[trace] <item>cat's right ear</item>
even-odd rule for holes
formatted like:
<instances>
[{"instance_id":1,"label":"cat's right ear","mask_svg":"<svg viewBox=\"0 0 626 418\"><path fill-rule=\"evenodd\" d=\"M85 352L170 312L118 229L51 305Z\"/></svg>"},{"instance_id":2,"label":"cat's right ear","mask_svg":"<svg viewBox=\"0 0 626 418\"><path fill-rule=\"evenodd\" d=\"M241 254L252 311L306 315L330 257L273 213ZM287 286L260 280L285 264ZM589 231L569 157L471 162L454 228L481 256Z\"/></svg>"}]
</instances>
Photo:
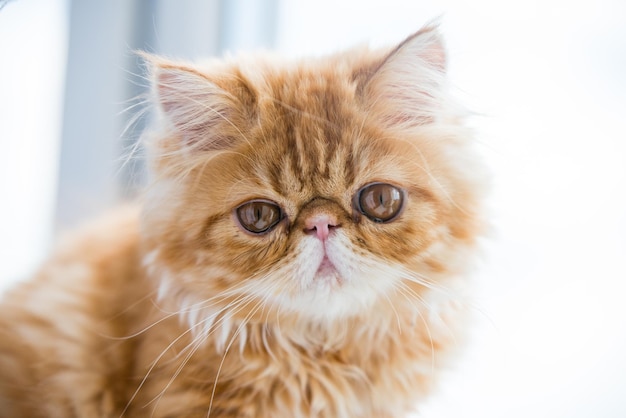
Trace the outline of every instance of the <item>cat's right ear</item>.
<instances>
[{"instance_id":1,"label":"cat's right ear","mask_svg":"<svg viewBox=\"0 0 626 418\"><path fill-rule=\"evenodd\" d=\"M190 64L175 63L160 57L141 52L150 69L150 76L153 102L161 113L161 117L172 130L173 136L172 140L179 141L179 144L170 144L197 150L216 150L228 148L236 139L241 127L243 106L240 100L224 88L217 85L209 76Z\"/></svg>"}]
</instances>

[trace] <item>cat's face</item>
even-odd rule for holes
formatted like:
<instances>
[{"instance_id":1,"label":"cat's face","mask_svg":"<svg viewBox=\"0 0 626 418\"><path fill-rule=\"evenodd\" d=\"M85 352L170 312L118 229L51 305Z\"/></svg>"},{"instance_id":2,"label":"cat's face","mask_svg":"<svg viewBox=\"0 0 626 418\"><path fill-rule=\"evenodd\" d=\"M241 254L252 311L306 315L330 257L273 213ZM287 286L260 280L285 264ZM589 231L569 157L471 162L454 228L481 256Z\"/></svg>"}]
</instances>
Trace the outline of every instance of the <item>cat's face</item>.
<instances>
[{"instance_id":1,"label":"cat's face","mask_svg":"<svg viewBox=\"0 0 626 418\"><path fill-rule=\"evenodd\" d=\"M272 312L297 313L309 318L332 319L360 313L379 303L390 305L398 298L412 303L445 272L454 272L458 248L472 244L477 228L475 187L462 153L465 143L464 132L448 114L441 82L444 61L438 38L428 31L408 39L390 54L355 52L322 60L281 66L262 59L229 64L213 64L205 69L155 60L155 92L168 127L155 141L155 182L148 197L145 232L149 255L147 262L157 264L164 291L190 303L228 309L235 317Z\"/></svg>"}]
</instances>

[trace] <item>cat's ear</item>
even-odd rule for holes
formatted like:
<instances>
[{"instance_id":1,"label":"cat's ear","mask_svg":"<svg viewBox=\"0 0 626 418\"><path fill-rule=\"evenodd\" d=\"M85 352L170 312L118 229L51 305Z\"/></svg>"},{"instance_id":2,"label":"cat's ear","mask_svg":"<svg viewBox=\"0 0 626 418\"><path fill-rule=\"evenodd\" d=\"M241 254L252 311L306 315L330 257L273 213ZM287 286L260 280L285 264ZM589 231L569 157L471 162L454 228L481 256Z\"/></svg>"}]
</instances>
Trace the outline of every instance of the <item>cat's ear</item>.
<instances>
[{"instance_id":1,"label":"cat's ear","mask_svg":"<svg viewBox=\"0 0 626 418\"><path fill-rule=\"evenodd\" d=\"M151 68L152 97L163 118L174 132L176 140L181 142L177 145L200 150L217 150L229 147L240 134L245 111L243 102L225 87L219 86L209 75L191 65L170 62L162 58L146 54L142 54Z\"/></svg>"},{"instance_id":2,"label":"cat's ear","mask_svg":"<svg viewBox=\"0 0 626 418\"><path fill-rule=\"evenodd\" d=\"M368 70L367 76L361 84L359 91L365 104L385 125L410 127L432 123L437 117L444 95L445 87L446 55L444 45L436 26L427 26L406 39Z\"/></svg>"}]
</instances>

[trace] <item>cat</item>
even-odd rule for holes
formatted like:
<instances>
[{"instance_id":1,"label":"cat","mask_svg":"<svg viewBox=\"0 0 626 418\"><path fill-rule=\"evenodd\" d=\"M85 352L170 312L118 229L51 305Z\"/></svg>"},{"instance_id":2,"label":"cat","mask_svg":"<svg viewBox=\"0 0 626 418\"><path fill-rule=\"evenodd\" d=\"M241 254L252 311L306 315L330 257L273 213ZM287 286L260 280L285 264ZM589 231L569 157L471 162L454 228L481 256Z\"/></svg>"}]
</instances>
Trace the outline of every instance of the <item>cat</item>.
<instances>
[{"instance_id":1,"label":"cat","mask_svg":"<svg viewBox=\"0 0 626 418\"><path fill-rule=\"evenodd\" d=\"M321 58L286 61L265 53L193 64L145 54L157 123L144 135L152 179L139 203L125 206L82 227L61 242L35 276L6 293L0 306L0 417L403 417L415 410L433 386L446 358L456 349L467 309L461 296L484 226L482 202L484 176L463 111L452 99L446 84L446 54L438 27L429 24L392 49L357 48Z\"/></svg>"}]
</instances>

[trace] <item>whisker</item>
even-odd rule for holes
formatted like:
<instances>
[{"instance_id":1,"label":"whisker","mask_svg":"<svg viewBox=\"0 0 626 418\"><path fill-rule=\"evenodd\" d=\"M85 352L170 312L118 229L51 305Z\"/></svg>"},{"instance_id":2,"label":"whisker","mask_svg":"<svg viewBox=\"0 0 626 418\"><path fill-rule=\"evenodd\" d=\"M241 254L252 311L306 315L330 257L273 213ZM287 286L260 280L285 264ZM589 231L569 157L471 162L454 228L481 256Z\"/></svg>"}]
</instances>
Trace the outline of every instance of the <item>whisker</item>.
<instances>
[{"instance_id":1,"label":"whisker","mask_svg":"<svg viewBox=\"0 0 626 418\"><path fill-rule=\"evenodd\" d=\"M452 289L439 283L434 280L428 278L422 274L416 272L412 272L400 266L394 266L390 268L396 269L397 268L403 279L421 285L434 291L439 292L453 300L462 306L477 312L483 316L495 326L493 319L480 306L473 302L464 294L459 294L459 292Z\"/></svg>"},{"instance_id":2,"label":"whisker","mask_svg":"<svg viewBox=\"0 0 626 418\"><path fill-rule=\"evenodd\" d=\"M449 297L454 299L458 299L453 290L448 287L443 285L435 280L429 278L423 274L413 271L411 271L404 267L400 265L391 265L393 266L386 267L390 272L399 273L403 279L407 280L420 285L431 290L435 291L440 292Z\"/></svg>"},{"instance_id":3,"label":"whisker","mask_svg":"<svg viewBox=\"0 0 626 418\"><path fill-rule=\"evenodd\" d=\"M181 339L189 333L192 329L187 329L176 338L172 341L168 345L157 357L151 364L151 365L138 386L129 400L126 405L124 409L120 415L120 418L124 415L130 406L137 396L139 392L156 366L164 355Z\"/></svg>"},{"instance_id":4,"label":"whisker","mask_svg":"<svg viewBox=\"0 0 626 418\"><path fill-rule=\"evenodd\" d=\"M242 329L247 323L252 316L258 312L260 305L263 305L263 300L260 300L255 306L252 311L248 313L235 332L230 340L229 344L226 347L218 368L214 381L209 406L206 417L209 418L211 413L218 382L226 357L236 338L240 334Z\"/></svg>"},{"instance_id":5,"label":"whisker","mask_svg":"<svg viewBox=\"0 0 626 418\"><path fill-rule=\"evenodd\" d=\"M431 332L430 327L426 319L422 313L420 309L415 309L415 311L420 318L422 322L427 333L430 345L431 353L431 371L434 375L435 367L435 350L433 337ZM411 304L412 302L409 296L410 294L405 293L405 290L411 290L410 288L404 289L400 286L396 288ZM425 304L421 296L418 300ZM401 285L404 283L398 282L396 284Z\"/></svg>"},{"instance_id":6,"label":"whisker","mask_svg":"<svg viewBox=\"0 0 626 418\"><path fill-rule=\"evenodd\" d=\"M177 313L171 313L166 316L161 318L147 326L136 332L132 334L121 337L117 337L107 336L105 337L114 340L128 340L136 337L144 333L172 317L177 315Z\"/></svg>"},{"instance_id":7,"label":"whisker","mask_svg":"<svg viewBox=\"0 0 626 418\"><path fill-rule=\"evenodd\" d=\"M184 337L193 331L194 325L184 331L179 336L169 343L167 347L161 351L161 352L151 364L149 368L131 397L120 415L120 418L124 415L132 403L136 398L139 392L157 365L168 351ZM146 328L148 329L156 325L166 319L179 314L185 310L181 310L169 313L166 318L161 319L148 327ZM196 324L199 326L203 324L203 322ZM140 331L145 333L145 330ZM199 302L204 303L205 301Z\"/></svg>"},{"instance_id":8,"label":"whisker","mask_svg":"<svg viewBox=\"0 0 626 418\"><path fill-rule=\"evenodd\" d=\"M208 340L221 326L225 325L225 322L231 319L233 314L237 313L242 309L249 304L253 297L249 296L249 295L236 300L221 308L216 312L210 315L198 322L194 322L189 329L194 333L196 328L204 328L204 332L197 332L190 343L178 353L172 361L177 359L195 346L197 341L200 345ZM214 321L216 317L219 317L218 321ZM234 305L236 309L231 309ZM225 311L227 314L222 315Z\"/></svg>"},{"instance_id":9,"label":"whisker","mask_svg":"<svg viewBox=\"0 0 626 418\"><path fill-rule=\"evenodd\" d=\"M401 335L402 333L402 328L401 324L400 317L393 303L387 294L388 293L383 293L384 298L389 302L389 304L394 312L394 313L396 317L397 325Z\"/></svg>"}]
</instances>

